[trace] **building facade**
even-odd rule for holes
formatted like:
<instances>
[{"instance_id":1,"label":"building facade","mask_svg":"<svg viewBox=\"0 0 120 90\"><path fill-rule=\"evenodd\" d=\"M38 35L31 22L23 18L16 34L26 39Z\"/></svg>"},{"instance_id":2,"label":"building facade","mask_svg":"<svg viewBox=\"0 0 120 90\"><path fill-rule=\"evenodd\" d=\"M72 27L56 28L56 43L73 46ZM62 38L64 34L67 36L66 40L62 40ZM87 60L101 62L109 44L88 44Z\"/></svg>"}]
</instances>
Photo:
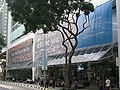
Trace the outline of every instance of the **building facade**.
<instances>
[{"instance_id":1,"label":"building facade","mask_svg":"<svg viewBox=\"0 0 120 90\"><path fill-rule=\"evenodd\" d=\"M78 38L79 43L75 53L72 59L72 63L74 70L72 74L72 75L81 79L83 79L78 76L84 77L84 79L93 80L94 80L98 77L102 78L103 80L106 76L110 76L117 85L116 79L117 81L118 77L118 68L115 63L116 61L116 57L118 57L118 47L117 42L118 44L117 33L117 29L116 8L116 0L99 0L101 1L95 0L91 0L91 1L95 6L95 12L91 13L90 16L90 21L91 25L87 30L87 31L82 33ZM7 70L11 70L27 68L32 70L32 79L35 80L35 78L40 76L42 68L41 69L42 65L41 52L45 50L46 50L48 54L48 63L47 61L48 69L45 69L51 72L51 67L52 68L58 68L59 66L59 71L56 70L51 73L55 73L52 75L56 75L59 73L58 77L63 77L63 73L60 73L65 70L61 69L61 67L65 64L64 53L64 48L61 44L62 39L59 33L57 32L52 32L54 33L49 32L48 34L44 35L38 32L34 33L36 34L30 33L22 37L20 36L22 35L24 30L24 26L20 25L16 24L12 25L13 22L11 16L7 15L9 16L8 29L9 34L8 37L7 58ZM79 29L81 29L81 26L83 22L78 21ZM83 16L84 18L84 15L80 15L79 19L84 21ZM21 31L22 31L19 36L17 33ZM17 26L16 25L20 27L14 28ZM111 72L115 72L114 74Z\"/></svg>"},{"instance_id":2,"label":"building facade","mask_svg":"<svg viewBox=\"0 0 120 90\"><path fill-rule=\"evenodd\" d=\"M7 29L8 21L7 23L8 17L8 12L7 7L6 0L0 0L0 24L1 22L0 27L0 33L1 33L5 36L5 40L7 43L6 39L7 41Z\"/></svg>"}]
</instances>

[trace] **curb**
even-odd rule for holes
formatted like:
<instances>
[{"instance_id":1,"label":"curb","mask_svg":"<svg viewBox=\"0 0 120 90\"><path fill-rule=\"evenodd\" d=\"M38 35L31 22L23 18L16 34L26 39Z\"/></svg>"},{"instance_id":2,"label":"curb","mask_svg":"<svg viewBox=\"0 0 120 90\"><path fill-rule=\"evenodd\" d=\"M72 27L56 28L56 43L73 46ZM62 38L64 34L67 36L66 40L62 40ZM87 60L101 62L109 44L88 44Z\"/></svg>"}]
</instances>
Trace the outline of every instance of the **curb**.
<instances>
[{"instance_id":1,"label":"curb","mask_svg":"<svg viewBox=\"0 0 120 90\"><path fill-rule=\"evenodd\" d=\"M31 87L36 88L42 90L53 90L55 89L41 87L42 86L35 85L31 84L33 85L21 83L13 82L0 81L0 83L13 85L26 87Z\"/></svg>"}]
</instances>

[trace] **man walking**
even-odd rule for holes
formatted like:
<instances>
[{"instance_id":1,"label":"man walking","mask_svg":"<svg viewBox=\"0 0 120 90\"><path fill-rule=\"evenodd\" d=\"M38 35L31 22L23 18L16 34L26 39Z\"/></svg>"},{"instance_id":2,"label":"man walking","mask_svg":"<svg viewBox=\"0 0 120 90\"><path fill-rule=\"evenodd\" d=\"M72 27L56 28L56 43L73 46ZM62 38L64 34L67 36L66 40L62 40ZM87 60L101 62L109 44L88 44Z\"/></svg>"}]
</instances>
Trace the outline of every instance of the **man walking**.
<instances>
[{"instance_id":1,"label":"man walking","mask_svg":"<svg viewBox=\"0 0 120 90\"><path fill-rule=\"evenodd\" d=\"M106 77L106 81L105 82L106 86L106 90L110 90L111 89L110 85L111 81L110 81L109 77Z\"/></svg>"}]
</instances>

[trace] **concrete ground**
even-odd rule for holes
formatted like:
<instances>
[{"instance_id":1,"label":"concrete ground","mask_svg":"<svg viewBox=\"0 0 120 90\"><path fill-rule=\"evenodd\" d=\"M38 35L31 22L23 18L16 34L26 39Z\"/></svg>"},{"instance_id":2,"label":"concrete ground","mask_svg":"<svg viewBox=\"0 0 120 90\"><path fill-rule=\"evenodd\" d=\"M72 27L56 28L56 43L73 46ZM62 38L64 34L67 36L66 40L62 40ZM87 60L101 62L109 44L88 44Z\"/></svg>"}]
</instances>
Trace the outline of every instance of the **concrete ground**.
<instances>
[{"instance_id":1,"label":"concrete ground","mask_svg":"<svg viewBox=\"0 0 120 90\"><path fill-rule=\"evenodd\" d=\"M98 90L100 89L95 86L91 86L89 87L84 88L80 89L76 89L79 90ZM54 90L59 90L60 88L59 87L55 87ZM120 89L116 88L112 88L112 90L120 90ZM105 90L105 89L104 88L104 90Z\"/></svg>"},{"instance_id":2,"label":"concrete ground","mask_svg":"<svg viewBox=\"0 0 120 90\"><path fill-rule=\"evenodd\" d=\"M27 87L32 87L37 88L41 90L44 90L44 87L40 87L39 85L31 84L26 84L22 83L12 82L0 81L0 83L4 83L12 85L22 86ZM81 89L76 89L79 90L99 90L99 88L98 88L94 85L89 85L91 86ZM50 87L47 89L45 90L58 90L62 87L56 87L54 88ZM120 90L120 89L116 88L112 88L112 90ZM105 90L105 89L104 88L104 90Z\"/></svg>"}]
</instances>

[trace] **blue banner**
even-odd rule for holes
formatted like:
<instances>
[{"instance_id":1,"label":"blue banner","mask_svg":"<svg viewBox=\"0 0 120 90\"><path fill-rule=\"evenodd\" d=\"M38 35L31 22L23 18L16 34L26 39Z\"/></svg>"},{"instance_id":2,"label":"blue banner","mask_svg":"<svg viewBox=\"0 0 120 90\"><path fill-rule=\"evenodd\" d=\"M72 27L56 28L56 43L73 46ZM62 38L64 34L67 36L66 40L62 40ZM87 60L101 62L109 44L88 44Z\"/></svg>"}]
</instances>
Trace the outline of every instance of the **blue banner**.
<instances>
[{"instance_id":1,"label":"blue banner","mask_svg":"<svg viewBox=\"0 0 120 90\"><path fill-rule=\"evenodd\" d=\"M110 0L110 1L103 4L97 7L96 7L94 12L90 13L89 18L90 22L90 26L83 32L78 36L78 45L77 49L87 47L99 45L105 44L112 43L112 0ZM81 15L80 15L77 23L78 25L79 30L80 32L83 28L83 24L85 21L85 15L83 14Z\"/></svg>"}]
</instances>

